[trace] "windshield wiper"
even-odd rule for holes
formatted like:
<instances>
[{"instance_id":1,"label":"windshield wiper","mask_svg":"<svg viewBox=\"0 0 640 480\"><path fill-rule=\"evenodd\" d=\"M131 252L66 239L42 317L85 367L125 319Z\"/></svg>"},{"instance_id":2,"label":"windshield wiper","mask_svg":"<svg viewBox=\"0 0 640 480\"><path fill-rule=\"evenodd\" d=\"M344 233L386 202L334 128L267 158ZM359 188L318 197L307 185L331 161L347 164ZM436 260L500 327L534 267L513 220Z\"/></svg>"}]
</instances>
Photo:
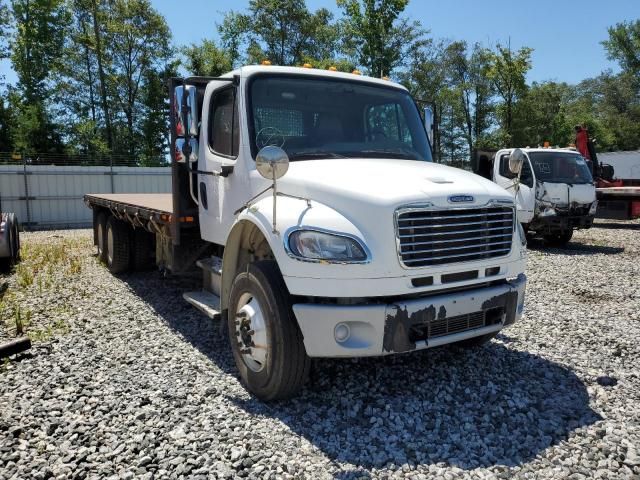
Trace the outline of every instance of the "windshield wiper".
<instances>
[{"instance_id":1,"label":"windshield wiper","mask_svg":"<svg viewBox=\"0 0 640 480\"><path fill-rule=\"evenodd\" d=\"M290 160L316 159L327 158L348 158L347 156L335 153L336 152L323 151L319 150L315 151L292 153L290 156Z\"/></svg>"},{"instance_id":2,"label":"windshield wiper","mask_svg":"<svg viewBox=\"0 0 640 480\"><path fill-rule=\"evenodd\" d=\"M364 155L369 154L388 156L392 156L396 158L414 160L419 160L415 154L408 152L403 153L403 152L396 149L371 149L369 150L365 150L358 152Z\"/></svg>"}]
</instances>

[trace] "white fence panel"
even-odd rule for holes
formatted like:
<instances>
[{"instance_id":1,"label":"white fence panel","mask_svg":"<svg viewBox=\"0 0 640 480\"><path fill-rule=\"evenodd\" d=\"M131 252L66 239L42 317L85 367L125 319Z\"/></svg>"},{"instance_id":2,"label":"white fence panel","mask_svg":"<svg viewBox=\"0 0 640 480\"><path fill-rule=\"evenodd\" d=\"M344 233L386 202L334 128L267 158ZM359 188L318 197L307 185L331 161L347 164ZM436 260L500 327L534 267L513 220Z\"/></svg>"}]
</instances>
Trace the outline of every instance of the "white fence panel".
<instances>
[{"instance_id":1,"label":"white fence panel","mask_svg":"<svg viewBox=\"0 0 640 480\"><path fill-rule=\"evenodd\" d=\"M113 171L109 167L26 165L0 165L0 200L2 210L16 213L23 224L32 228L56 228L90 226L92 221L91 210L86 207L82 199L86 193L165 193L171 192L171 169L164 167L113 167Z\"/></svg>"}]
</instances>

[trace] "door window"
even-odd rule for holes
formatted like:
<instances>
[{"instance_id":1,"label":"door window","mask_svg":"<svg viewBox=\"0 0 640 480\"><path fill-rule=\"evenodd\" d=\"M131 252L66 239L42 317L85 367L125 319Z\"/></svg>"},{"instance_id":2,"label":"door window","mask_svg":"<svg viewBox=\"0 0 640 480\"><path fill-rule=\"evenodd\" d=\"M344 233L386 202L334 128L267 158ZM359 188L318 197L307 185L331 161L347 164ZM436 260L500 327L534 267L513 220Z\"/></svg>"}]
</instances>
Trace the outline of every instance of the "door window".
<instances>
[{"instance_id":1,"label":"door window","mask_svg":"<svg viewBox=\"0 0 640 480\"><path fill-rule=\"evenodd\" d=\"M528 160L525 160L523 164L520 176L520 183L529 187L533 187L533 176L530 164ZM499 171L500 175L506 178L512 179L518 177L509 170L509 154L503 154L500 159Z\"/></svg>"},{"instance_id":2,"label":"door window","mask_svg":"<svg viewBox=\"0 0 640 480\"><path fill-rule=\"evenodd\" d=\"M209 133L209 145L213 152L220 155L232 158L236 158L238 154L239 144L239 130L238 113L235 88L227 88L214 94L211 104L211 109Z\"/></svg>"}]
</instances>

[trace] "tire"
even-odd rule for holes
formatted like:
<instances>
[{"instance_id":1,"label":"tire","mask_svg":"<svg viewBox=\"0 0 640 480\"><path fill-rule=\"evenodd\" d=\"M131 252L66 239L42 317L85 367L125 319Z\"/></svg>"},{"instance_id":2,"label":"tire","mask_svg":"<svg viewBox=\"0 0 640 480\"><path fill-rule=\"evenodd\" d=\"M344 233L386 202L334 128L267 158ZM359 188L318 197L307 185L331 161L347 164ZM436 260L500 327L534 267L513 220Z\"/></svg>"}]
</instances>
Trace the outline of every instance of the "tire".
<instances>
[{"instance_id":1,"label":"tire","mask_svg":"<svg viewBox=\"0 0 640 480\"><path fill-rule=\"evenodd\" d=\"M311 360L306 354L301 333L291 307L289 295L277 265L274 261L260 261L251 264L237 275L231 287L227 324L230 343L237 368L244 383L250 391L263 401L286 399L296 394L303 386L309 374ZM238 312L244 312L245 318L238 317ZM266 348L255 348L256 343Z\"/></svg>"},{"instance_id":2,"label":"tire","mask_svg":"<svg viewBox=\"0 0 640 480\"><path fill-rule=\"evenodd\" d=\"M104 212L99 212L96 218L96 226L95 224L97 241L98 259L102 262L106 263L107 259L107 250L106 246L107 242L107 237L106 233L107 225L107 214Z\"/></svg>"},{"instance_id":3,"label":"tire","mask_svg":"<svg viewBox=\"0 0 640 480\"><path fill-rule=\"evenodd\" d=\"M9 256L5 258L0 258L0 273L9 273L14 265L20 260L20 249L19 226L17 218L12 212L1 216L5 216L8 227L7 231L8 235Z\"/></svg>"},{"instance_id":4,"label":"tire","mask_svg":"<svg viewBox=\"0 0 640 480\"><path fill-rule=\"evenodd\" d=\"M487 343L498 335L499 331L493 332L485 335L474 337L454 343L453 345L457 347L466 349L479 347Z\"/></svg>"},{"instance_id":5,"label":"tire","mask_svg":"<svg viewBox=\"0 0 640 480\"><path fill-rule=\"evenodd\" d=\"M128 270L130 262L131 242L130 229L127 224L112 216L107 220L106 229L106 235L107 239L106 246L106 260L107 266L110 272L115 274L124 272Z\"/></svg>"},{"instance_id":6,"label":"tire","mask_svg":"<svg viewBox=\"0 0 640 480\"><path fill-rule=\"evenodd\" d=\"M571 239L573 235L573 229L568 229L562 231L558 233L544 235L544 238L547 244L551 246L562 247L566 246L566 245Z\"/></svg>"},{"instance_id":7,"label":"tire","mask_svg":"<svg viewBox=\"0 0 640 480\"><path fill-rule=\"evenodd\" d=\"M151 268L154 264L153 260L155 256L155 253L153 249L153 238L152 234L139 228L133 230L132 235L131 268L134 271L143 271Z\"/></svg>"}]
</instances>

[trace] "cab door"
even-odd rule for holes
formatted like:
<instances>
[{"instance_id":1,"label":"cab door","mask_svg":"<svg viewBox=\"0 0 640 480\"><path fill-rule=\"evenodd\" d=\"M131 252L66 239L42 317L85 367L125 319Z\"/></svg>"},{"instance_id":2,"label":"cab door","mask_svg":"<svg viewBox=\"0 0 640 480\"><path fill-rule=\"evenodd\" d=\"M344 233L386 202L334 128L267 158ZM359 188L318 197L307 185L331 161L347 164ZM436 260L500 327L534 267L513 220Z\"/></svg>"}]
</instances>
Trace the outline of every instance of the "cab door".
<instances>
[{"instance_id":1,"label":"cab door","mask_svg":"<svg viewBox=\"0 0 640 480\"><path fill-rule=\"evenodd\" d=\"M223 234L225 230L220 226L224 221L223 215L228 192L237 179L237 175L223 173L225 168L234 167L239 154L240 147L239 142L240 135L237 87L227 82L210 82L216 86L212 91L208 91L206 95L203 109L203 121L201 127L206 134L201 135L200 154L198 162L198 170L202 172L198 176L199 218L202 238L209 241L219 243L224 240Z\"/></svg>"},{"instance_id":2,"label":"cab door","mask_svg":"<svg viewBox=\"0 0 640 480\"><path fill-rule=\"evenodd\" d=\"M496 183L504 188L512 194L515 198L519 223L527 224L531 222L534 216L535 206L535 177L527 154L526 160L523 164L520 176L520 181L509 169L509 159L510 151L500 151L496 156L496 161L494 167L494 178Z\"/></svg>"}]
</instances>

